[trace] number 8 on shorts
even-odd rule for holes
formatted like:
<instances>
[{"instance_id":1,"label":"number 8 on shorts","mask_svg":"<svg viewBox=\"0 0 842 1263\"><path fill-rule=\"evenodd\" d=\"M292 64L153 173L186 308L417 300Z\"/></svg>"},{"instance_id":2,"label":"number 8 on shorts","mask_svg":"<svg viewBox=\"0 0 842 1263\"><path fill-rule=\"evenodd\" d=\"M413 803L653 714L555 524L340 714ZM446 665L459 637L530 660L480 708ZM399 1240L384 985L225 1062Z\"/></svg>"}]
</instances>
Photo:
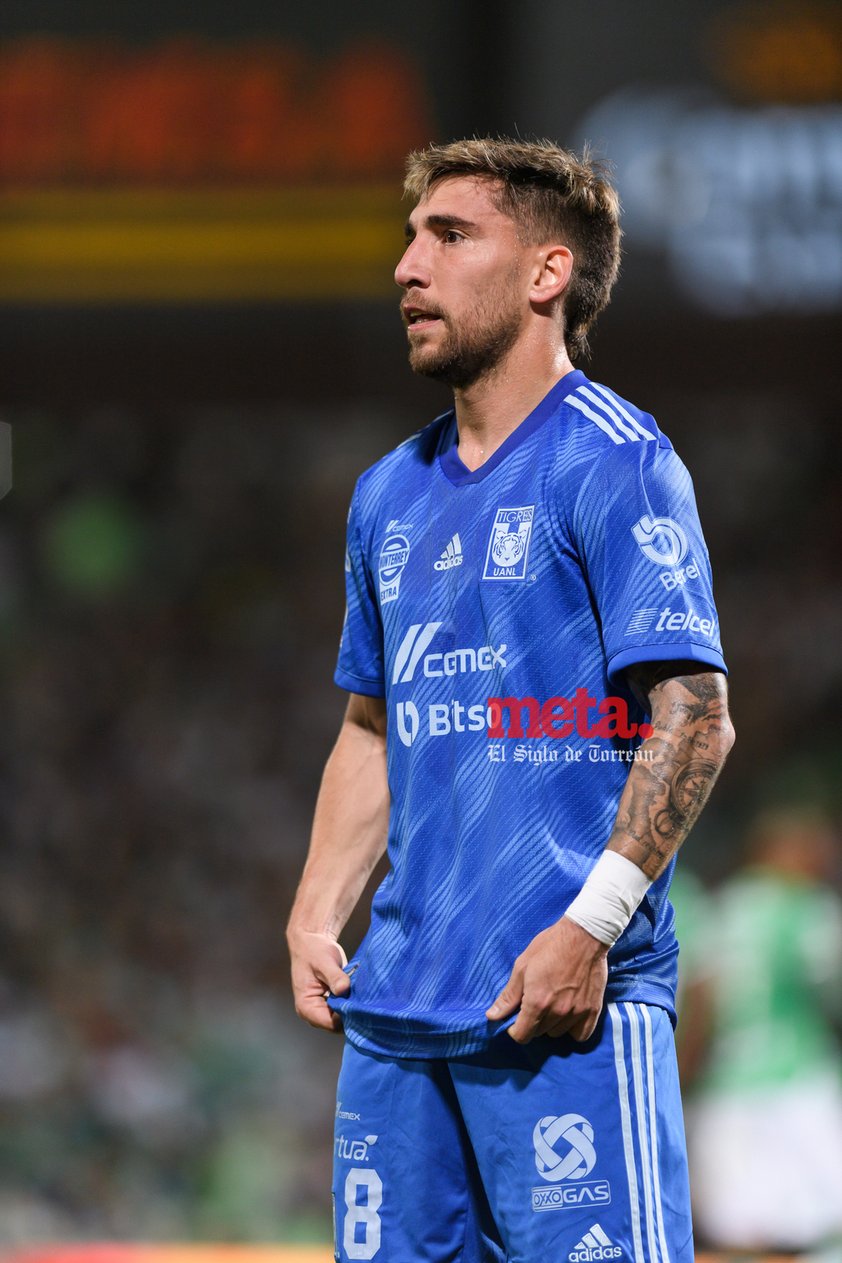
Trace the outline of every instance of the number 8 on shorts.
<instances>
[{"instance_id":1,"label":"number 8 on shorts","mask_svg":"<svg viewBox=\"0 0 842 1263\"><path fill-rule=\"evenodd\" d=\"M380 1177L375 1169L354 1167L349 1170L344 1185L345 1210L342 1236L344 1252L349 1260L370 1260L377 1254L381 1243L381 1220L378 1212L382 1202L383 1191ZM365 1189L364 1200L360 1201L360 1191Z\"/></svg>"}]
</instances>

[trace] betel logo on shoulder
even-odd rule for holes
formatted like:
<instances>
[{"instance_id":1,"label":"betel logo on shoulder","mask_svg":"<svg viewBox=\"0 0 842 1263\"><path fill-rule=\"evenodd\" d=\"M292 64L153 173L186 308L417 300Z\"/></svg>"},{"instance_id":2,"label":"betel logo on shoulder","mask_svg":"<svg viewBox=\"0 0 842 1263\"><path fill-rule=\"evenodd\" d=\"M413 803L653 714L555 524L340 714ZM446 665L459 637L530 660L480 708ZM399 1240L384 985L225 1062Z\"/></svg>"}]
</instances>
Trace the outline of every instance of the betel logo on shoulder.
<instances>
[{"instance_id":1,"label":"betel logo on shoulder","mask_svg":"<svg viewBox=\"0 0 842 1263\"><path fill-rule=\"evenodd\" d=\"M698 578L700 574L697 563L692 558L686 566L681 566L689 547L687 537L682 527L673 519L666 517L653 518L644 514L631 528L633 536L644 556L650 561L660 566L670 568L659 575L662 585L669 591L682 586L690 580Z\"/></svg>"},{"instance_id":2,"label":"betel logo on shoulder","mask_svg":"<svg viewBox=\"0 0 842 1263\"><path fill-rule=\"evenodd\" d=\"M535 505L512 508L499 508L496 513L489 537L482 580L525 580L535 511Z\"/></svg>"},{"instance_id":3,"label":"betel logo on shoulder","mask_svg":"<svg viewBox=\"0 0 842 1263\"><path fill-rule=\"evenodd\" d=\"M588 1181L584 1178L593 1171L597 1161L593 1125L580 1114L570 1113L560 1116L545 1116L537 1121L532 1136L536 1169L546 1185L531 1189L531 1203L533 1211L546 1211L566 1209L588 1205L606 1206L611 1200L610 1185L607 1180Z\"/></svg>"}]
</instances>

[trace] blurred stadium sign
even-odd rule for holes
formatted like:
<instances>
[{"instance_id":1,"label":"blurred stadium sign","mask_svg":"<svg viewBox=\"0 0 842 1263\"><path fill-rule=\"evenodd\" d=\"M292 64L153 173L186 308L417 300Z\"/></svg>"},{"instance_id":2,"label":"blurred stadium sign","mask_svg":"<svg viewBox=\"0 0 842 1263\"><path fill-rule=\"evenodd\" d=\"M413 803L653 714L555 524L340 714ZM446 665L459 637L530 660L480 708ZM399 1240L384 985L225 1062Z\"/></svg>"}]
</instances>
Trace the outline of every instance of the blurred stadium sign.
<instances>
[{"instance_id":1,"label":"blurred stadium sign","mask_svg":"<svg viewBox=\"0 0 842 1263\"><path fill-rule=\"evenodd\" d=\"M818 0L683 0L671 5L630 6L626 0L572 0L556 6L533 0L487 12L479 0L454 6L432 0L420 11L376 0L365 6L271 6L264 0L208 0L198 9L187 0L150 0L142 9L95 0L77 7L60 0L7 0L0 10L0 288L0 303L25 304L261 301L386 296L400 244L398 191L405 153L432 139L497 129L591 141L614 164L626 210L628 264L615 309L623 317L642 292L719 316L747 317L778 311L813 313L842 310L842 8ZM559 49L576 49L559 72Z\"/></svg>"},{"instance_id":2,"label":"blurred stadium sign","mask_svg":"<svg viewBox=\"0 0 842 1263\"><path fill-rule=\"evenodd\" d=\"M0 199L0 301L32 303L215 301L390 296L392 271L402 248L402 212L397 179L387 187L362 185L271 190L63 190L8 194Z\"/></svg>"},{"instance_id":3,"label":"blurred stadium sign","mask_svg":"<svg viewBox=\"0 0 842 1263\"><path fill-rule=\"evenodd\" d=\"M820 0L775 0L753 0L742 5L729 4L713 11L706 42L715 75L727 84L737 98L769 103L802 104L826 102L842 97L842 10L837 3L827 3Z\"/></svg>"},{"instance_id":4,"label":"blurred stadium sign","mask_svg":"<svg viewBox=\"0 0 842 1263\"><path fill-rule=\"evenodd\" d=\"M698 305L718 315L752 315L773 310L811 312L842 308L842 105L731 107L708 90L657 89L623 89L597 105L581 123L581 134L595 141L612 161L623 204L627 245L645 247L664 255L677 284Z\"/></svg>"},{"instance_id":5,"label":"blurred stadium sign","mask_svg":"<svg viewBox=\"0 0 842 1263\"><path fill-rule=\"evenodd\" d=\"M406 52L373 39L348 45L322 60L275 39L225 45L191 36L134 47L114 41L29 36L8 41L0 53L0 231L0 302L185 301L369 296L391 292L390 276L401 247L400 177L406 152L431 134L426 90L421 74Z\"/></svg>"},{"instance_id":6,"label":"blurred stadium sign","mask_svg":"<svg viewBox=\"0 0 842 1263\"><path fill-rule=\"evenodd\" d=\"M318 59L279 39L223 44L189 36L133 47L111 39L89 40L33 36L7 41L0 51L0 178L7 188L106 185L162 186L289 183L375 179L401 170L406 151L430 135L425 87L414 61L402 49L373 40L346 46L333 56Z\"/></svg>"}]
</instances>

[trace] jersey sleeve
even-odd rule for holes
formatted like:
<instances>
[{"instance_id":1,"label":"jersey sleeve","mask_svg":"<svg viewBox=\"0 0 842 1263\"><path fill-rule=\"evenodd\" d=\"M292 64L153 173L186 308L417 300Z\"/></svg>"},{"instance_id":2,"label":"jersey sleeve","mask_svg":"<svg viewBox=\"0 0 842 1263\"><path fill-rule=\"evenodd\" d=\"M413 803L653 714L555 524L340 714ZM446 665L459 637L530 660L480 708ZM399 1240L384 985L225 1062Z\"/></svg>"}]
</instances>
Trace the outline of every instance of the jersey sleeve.
<instances>
[{"instance_id":1,"label":"jersey sleeve","mask_svg":"<svg viewBox=\"0 0 842 1263\"><path fill-rule=\"evenodd\" d=\"M358 483L352 499L348 520L345 563L346 609L336 670L334 674L335 682L342 688L355 693L376 697L385 697L383 661L383 633L375 586L366 558L362 538Z\"/></svg>"},{"instance_id":2,"label":"jersey sleeve","mask_svg":"<svg viewBox=\"0 0 842 1263\"><path fill-rule=\"evenodd\" d=\"M609 680L613 682L624 669L638 662L690 659L725 672L708 553L699 521L692 484L688 471L671 446L652 442L628 443L601 455L578 490L573 526L574 539L600 619Z\"/></svg>"}]
</instances>

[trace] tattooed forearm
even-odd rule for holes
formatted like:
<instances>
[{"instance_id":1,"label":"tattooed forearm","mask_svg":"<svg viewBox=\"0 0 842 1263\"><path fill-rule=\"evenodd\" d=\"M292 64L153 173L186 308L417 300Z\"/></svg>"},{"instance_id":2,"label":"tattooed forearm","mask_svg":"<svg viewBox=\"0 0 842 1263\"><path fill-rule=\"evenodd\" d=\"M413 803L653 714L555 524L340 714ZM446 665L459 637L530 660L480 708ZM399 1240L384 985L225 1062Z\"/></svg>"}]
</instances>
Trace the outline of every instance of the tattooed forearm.
<instances>
[{"instance_id":1,"label":"tattooed forearm","mask_svg":"<svg viewBox=\"0 0 842 1263\"><path fill-rule=\"evenodd\" d=\"M687 835L704 806L733 741L733 729L728 716L725 678L719 673L698 671L692 664L667 663L634 672L631 684L650 710L653 733L642 749L646 757L635 760L622 796L609 845L637 864L653 880L661 873Z\"/></svg>"},{"instance_id":2,"label":"tattooed forearm","mask_svg":"<svg viewBox=\"0 0 842 1263\"><path fill-rule=\"evenodd\" d=\"M695 760L678 769L669 786L669 800L667 806L657 813L653 821L653 827L660 837L669 839L684 825L688 831L699 815L720 768L711 761Z\"/></svg>"}]
</instances>

